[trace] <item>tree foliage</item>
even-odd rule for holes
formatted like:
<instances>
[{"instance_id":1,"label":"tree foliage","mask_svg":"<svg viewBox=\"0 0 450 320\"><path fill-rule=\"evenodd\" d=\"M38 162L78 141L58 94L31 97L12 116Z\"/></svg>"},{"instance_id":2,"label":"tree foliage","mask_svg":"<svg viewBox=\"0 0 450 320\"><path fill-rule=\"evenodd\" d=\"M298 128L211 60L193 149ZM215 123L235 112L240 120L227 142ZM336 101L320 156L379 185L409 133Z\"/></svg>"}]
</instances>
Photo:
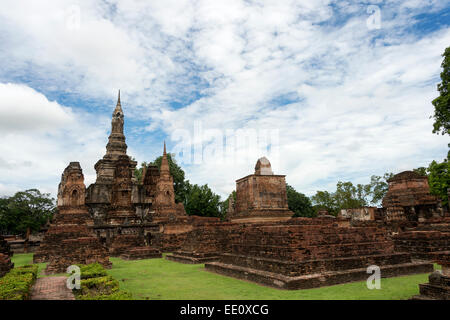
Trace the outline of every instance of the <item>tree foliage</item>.
<instances>
[{"instance_id":1,"label":"tree foliage","mask_svg":"<svg viewBox=\"0 0 450 320\"><path fill-rule=\"evenodd\" d=\"M286 184L287 197L289 209L294 212L294 217L313 217L315 213L312 206L311 200L305 195L301 193L296 191L293 187L288 184Z\"/></svg>"},{"instance_id":2,"label":"tree foliage","mask_svg":"<svg viewBox=\"0 0 450 320\"><path fill-rule=\"evenodd\" d=\"M220 196L215 194L208 186L207 184L200 186L196 184L192 185L186 180L186 191L184 205L187 215L194 215L210 217L222 217L220 207L221 202L220 200Z\"/></svg>"},{"instance_id":3,"label":"tree foliage","mask_svg":"<svg viewBox=\"0 0 450 320\"><path fill-rule=\"evenodd\" d=\"M51 218L55 211L55 200L47 193L42 193L36 189L29 189L29 190L18 192L12 197L0 199L0 231L7 233L25 235L28 229L31 231L39 231L44 224Z\"/></svg>"},{"instance_id":4,"label":"tree foliage","mask_svg":"<svg viewBox=\"0 0 450 320\"><path fill-rule=\"evenodd\" d=\"M435 161L432 161L427 169L428 175L428 179L431 193L439 197L442 201L443 206L449 206L449 200L447 191L450 186L450 162L448 158L443 161L443 162L439 163Z\"/></svg>"},{"instance_id":5,"label":"tree foliage","mask_svg":"<svg viewBox=\"0 0 450 320\"><path fill-rule=\"evenodd\" d=\"M383 177L374 175L371 178L370 183L364 185L360 184L355 185L351 182L344 182L338 181L335 192L319 191L311 198L313 202L315 211L322 210L326 210L333 215L337 215L341 209L357 208L370 205L374 206L380 204L388 189L388 185L387 180L394 175L391 173L386 173Z\"/></svg>"},{"instance_id":6,"label":"tree foliage","mask_svg":"<svg viewBox=\"0 0 450 320\"><path fill-rule=\"evenodd\" d=\"M447 47L443 55L444 59L441 65L443 70L440 75L442 82L438 84L437 88L440 94L437 98L431 101L435 108L433 118L434 118L433 129L433 133L442 134L450 134L450 47Z\"/></svg>"}]
</instances>

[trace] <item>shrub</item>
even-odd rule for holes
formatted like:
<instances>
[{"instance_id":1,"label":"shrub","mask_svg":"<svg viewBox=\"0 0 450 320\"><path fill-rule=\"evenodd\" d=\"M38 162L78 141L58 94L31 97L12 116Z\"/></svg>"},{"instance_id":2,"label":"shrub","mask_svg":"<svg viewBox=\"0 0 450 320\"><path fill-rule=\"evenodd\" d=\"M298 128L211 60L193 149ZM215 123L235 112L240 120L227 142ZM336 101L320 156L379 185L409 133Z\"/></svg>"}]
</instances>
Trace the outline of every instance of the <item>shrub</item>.
<instances>
[{"instance_id":1,"label":"shrub","mask_svg":"<svg viewBox=\"0 0 450 320\"><path fill-rule=\"evenodd\" d=\"M0 300L24 300L29 298L33 284L34 284L37 277L38 271L38 265L26 265L26 266L15 268L10 271L10 272L0 279Z\"/></svg>"},{"instance_id":2,"label":"shrub","mask_svg":"<svg viewBox=\"0 0 450 320\"><path fill-rule=\"evenodd\" d=\"M74 294L77 300L132 300L132 296L131 293L119 289L119 282L112 277L107 275L107 273L103 266L97 263L88 265L79 265L81 273L81 288L78 290L74 289Z\"/></svg>"},{"instance_id":3,"label":"shrub","mask_svg":"<svg viewBox=\"0 0 450 320\"><path fill-rule=\"evenodd\" d=\"M102 265L98 263L92 263L94 264L84 265L79 265L81 274L81 279L85 279L101 277L107 276L107 272L106 271Z\"/></svg>"}]
</instances>

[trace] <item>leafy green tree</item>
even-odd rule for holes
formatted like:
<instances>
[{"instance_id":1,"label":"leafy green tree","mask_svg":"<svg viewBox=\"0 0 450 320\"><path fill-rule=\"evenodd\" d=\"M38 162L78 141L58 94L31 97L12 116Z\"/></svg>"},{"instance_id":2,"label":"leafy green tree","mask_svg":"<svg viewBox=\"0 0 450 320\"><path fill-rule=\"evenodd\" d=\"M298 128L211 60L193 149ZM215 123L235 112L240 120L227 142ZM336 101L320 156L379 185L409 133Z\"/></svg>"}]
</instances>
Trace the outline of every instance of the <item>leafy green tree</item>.
<instances>
[{"instance_id":1,"label":"leafy green tree","mask_svg":"<svg viewBox=\"0 0 450 320\"><path fill-rule=\"evenodd\" d=\"M443 69L440 75L442 81L437 88L440 94L437 98L431 101L435 108L433 118L434 118L433 129L433 133L442 134L450 134L450 47L448 47L443 54L444 59L441 65Z\"/></svg>"},{"instance_id":2,"label":"leafy green tree","mask_svg":"<svg viewBox=\"0 0 450 320\"><path fill-rule=\"evenodd\" d=\"M316 212L320 210L326 210L331 214L336 216L339 210L337 206L336 200L333 194L327 191L317 191L315 195L311 197L314 207L313 207Z\"/></svg>"},{"instance_id":3,"label":"leafy green tree","mask_svg":"<svg viewBox=\"0 0 450 320\"><path fill-rule=\"evenodd\" d=\"M343 209L356 208L361 207L367 205L367 201L365 200L366 196L363 185L358 185L355 187L352 182L340 182L340 180L337 184L337 188L334 194L335 201L337 206L338 210Z\"/></svg>"},{"instance_id":4,"label":"leafy green tree","mask_svg":"<svg viewBox=\"0 0 450 320\"><path fill-rule=\"evenodd\" d=\"M38 231L50 219L51 219L55 211L55 200L47 193L42 193L36 189L29 189L29 190L18 192L13 196L9 198L3 198L0 202L0 228L9 233L25 235L29 232Z\"/></svg>"},{"instance_id":5,"label":"leafy green tree","mask_svg":"<svg viewBox=\"0 0 450 320\"><path fill-rule=\"evenodd\" d=\"M305 195L301 193L296 191L293 187L288 184L286 184L287 197L289 209L294 212L294 217L314 217L315 213L312 206L311 200Z\"/></svg>"},{"instance_id":6,"label":"leafy green tree","mask_svg":"<svg viewBox=\"0 0 450 320\"><path fill-rule=\"evenodd\" d=\"M443 162L439 163L433 160L427 169L429 185L430 185L430 192L433 194L438 196L442 201L443 206L449 206L449 200L447 191L450 186L450 163L449 159L445 159Z\"/></svg>"},{"instance_id":7,"label":"leafy green tree","mask_svg":"<svg viewBox=\"0 0 450 320\"><path fill-rule=\"evenodd\" d=\"M220 206L220 196L215 194L208 186L207 184L200 186L196 184L192 185L186 180L186 194L184 204L185 210L188 215L194 215L210 217L221 217Z\"/></svg>"},{"instance_id":8,"label":"leafy green tree","mask_svg":"<svg viewBox=\"0 0 450 320\"><path fill-rule=\"evenodd\" d=\"M367 197L371 197L366 201L373 205L378 205L384 197L388 190L388 183L387 181L395 175L392 173L384 173L383 177L375 175L371 176L371 180L370 183L364 186L364 191Z\"/></svg>"}]
</instances>

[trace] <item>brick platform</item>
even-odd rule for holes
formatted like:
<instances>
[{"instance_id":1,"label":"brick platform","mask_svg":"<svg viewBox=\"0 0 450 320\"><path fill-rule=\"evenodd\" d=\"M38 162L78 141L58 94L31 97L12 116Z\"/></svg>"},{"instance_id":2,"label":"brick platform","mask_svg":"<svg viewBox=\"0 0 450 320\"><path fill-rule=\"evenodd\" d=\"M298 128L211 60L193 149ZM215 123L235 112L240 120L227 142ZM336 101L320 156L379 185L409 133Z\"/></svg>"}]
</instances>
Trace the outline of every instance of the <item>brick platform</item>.
<instances>
[{"instance_id":1,"label":"brick platform","mask_svg":"<svg viewBox=\"0 0 450 320\"><path fill-rule=\"evenodd\" d=\"M394 236L395 247L396 251L410 252L413 258L418 259L429 260L433 260L433 254L437 252L450 250L450 232L432 231L428 231L411 231L403 232L398 235Z\"/></svg>"},{"instance_id":2,"label":"brick platform","mask_svg":"<svg viewBox=\"0 0 450 320\"><path fill-rule=\"evenodd\" d=\"M162 258L162 253L158 249L150 247L136 247L138 248L133 248L129 250L121 255L120 256L121 259L126 260L136 260L145 259L158 258Z\"/></svg>"},{"instance_id":3,"label":"brick platform","mask_svg":"<svg viewBox=\"0 0 450 320\"><path fill-rule=\"evenodd\" d=\"M367 227L339 227L328 219L292 219L288 222L271 225L248 225L243 227L239 234L232 238L232 249L230 253L223 253L219 261L204 264L207 270L226 275L248 280L282 289L303 289L330 285L367 279L368 275L366 271L369 265L380 265L382 277L390 277L409 274L429 272L433 270L433 264L422 262L413 262L409 254L394 252L394 244L387 236L386 230L375 226Z\"/></svg>"},{"instance_id":4,"label":"brick platform","mask_svg":"<svg viewBox=\"0 0 450 320\"><path fill-rule=\"evenodd\" d=\"M172 254L166 255L166 259L182 263L191 264L199 264L219 260L220 254L222 253L231 251L231 233L239 227L238 224L227 222L222 222L217 218L209 218L197 217L192 231L188 233L185 241L181 249L176 251Z\"/></svg>"},{"instance_id":5,"label":"brick platform","mask_svg":"<svg viewBox=\"0 0 450 320\"><path fill-rule=\"evenodd\" d=\"M67 288L66 283L67 279L64 275L60 277L52 277L38 278L32 290L31 296L31 300L76 300L71 290Z\"/></svg>"}]
</instances>

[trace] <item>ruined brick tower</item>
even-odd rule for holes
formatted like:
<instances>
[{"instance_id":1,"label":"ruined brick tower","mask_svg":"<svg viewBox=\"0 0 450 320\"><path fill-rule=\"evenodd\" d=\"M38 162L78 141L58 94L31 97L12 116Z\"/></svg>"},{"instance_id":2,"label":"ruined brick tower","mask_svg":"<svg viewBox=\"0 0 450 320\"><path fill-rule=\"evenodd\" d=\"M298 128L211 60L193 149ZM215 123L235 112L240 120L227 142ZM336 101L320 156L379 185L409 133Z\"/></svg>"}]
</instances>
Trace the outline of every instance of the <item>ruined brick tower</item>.
<instances>
[{"instance_id":1,"label":"ruined brick tower","mask_svg":"<svg viewBox=\"0 0 450 320\"><path fill-rule=\"evenodd\" d=\"M61 181L58 188L57 213L52 222L38 250L34 255L33 262L49 262L46 269L46 273L57 273L64 272L68 266L75 264L86 264L98 262L107 267L111 266L107 250L89 229L87 225L92 225L93 223L85 203L85 190L84 177L79 162L70 162L62 174Z\"/></svg>"},{"instance_id":2,"label":"ruined brick tower","mask_svg":"<svg viewBox=\"0 0 450 320\"><path fill-rule=\"evenodd\" d=\"M405 171L396 175L388 180L388 191L383 199L382 203L383 207L386 211L386 220L390 222L400 221L421 222L433 217L443 216L442 208L439 199L430 193L430 191L427 177L412 171Z\"/></svg>"},{"instance_id":3,"label":"ruined brick tower","mask_svg":"<svg viewBox=\"0 0 450 320\"><path fill-rule=\"evenodd\" d=\"M153 221L159 221L172 220L179 216L184 216L186 215L182 204L177 204L175 201L175 195L173 183L173 178L170 172L169 164L166 151L166 145L164 141L164 147L160 170L159 171L159 177L156 178L156 186L155 190Z\"/></svg>"},{"instance_id":4,"label":"ruined brick tower","mask_svg":"<svg viewBox=\"0 0 450 320\"><path fill-rule=\"evenodd\" d=\"M255 173L242 178L236 181L236 200L234 213L229 218L233 221L248 222L287 220L293 216L293 212L288 209L285 175L274 175L269 161L265 156L257 160L255 167Z\"/></svg>"}]
</instances>

